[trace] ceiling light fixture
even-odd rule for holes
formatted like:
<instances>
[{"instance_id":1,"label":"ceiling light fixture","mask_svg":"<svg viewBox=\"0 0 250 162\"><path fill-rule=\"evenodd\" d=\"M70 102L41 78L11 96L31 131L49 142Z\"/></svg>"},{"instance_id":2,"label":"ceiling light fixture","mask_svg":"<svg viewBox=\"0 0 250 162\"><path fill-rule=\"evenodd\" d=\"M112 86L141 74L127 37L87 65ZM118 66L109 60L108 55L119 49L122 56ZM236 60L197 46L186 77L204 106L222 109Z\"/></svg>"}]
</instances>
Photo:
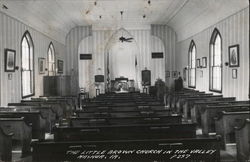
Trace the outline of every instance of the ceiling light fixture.
<instances>
[{"instance_id":1,"label":"ceiling light fixture","mask_svg":"<svg viewBox=\"0 0 250 162\"><path fill-rule=\"evenodd\" d=\"M123 30L125 30L123 27L123 15L124 11L120 11L121 17L121 28L119 29L122 29L122 34L120 38L119 36L119 41L123 43L124 42L132 42L133 39L135 39L131 37L127 38L123 36Z\"/></svg>"},{"instance_id":2,"label":"ceiling light fixture","mask_svg":"<svg viewBox=\"0 0 250 162\"><path fill-rule=\"evenodd\" d=\"M94 3L95 7L97 5L97 1L95 1Z\"/></svg>"},{"instance_id":3,"label":"ceiling light fixture","mask_svg":"<svg viewBox=\"0 0 250 162\"><path fill-rule=\"evenodd\" d=\"M99 18L101 19L102 17L100 14Z\"/></svg>"},{"instance_id":4,"label":"ceiling light fixture","mask_svg":"<svg viewBox=\"0 0 250 162\"><path fill-rule=\"evenodd\" d=\"M3 9L7 10L9 8L7 6L3 4L2 7Z\"/></svg>"},{"instance_id":5,"label":"ceiling light fixture","mask_svg":"<svg viewBox=\"0 0 250 162\"><path fill-rule=\"evenodd\" d=\"M121 15L121 21L123 18L123 16L122 18L123 14L124 11L120 11Z\"/></svg>"},{"instance_id":6,"label":"ceiling light fixture","mask_svg":"<svg viewBox=\"0 0 250 162\"><path fill-rule=\"evenodd\" d=\"M88 9L85 13L86 15L89 14L90 11Z\"/></svg>"},{"instance_id":7,"label":"ceiling light fixture","mask_svg":"<svg viewBox=\"0 0 250 162\"><path fill-rule=\"evenodd\" d=\"M149 6L151 3L151 1L149 0L148 1Z\"/></svg>"},{"instance_id":8,"label":"ceiling light fixture","mask_svg":"<svg viewBox=\"0 0 250 162\"><path fill-rule=\"evenodd\" d=\"M146 15L144 13L143 18L146 18Z\"/></svg>"}]
</instances>

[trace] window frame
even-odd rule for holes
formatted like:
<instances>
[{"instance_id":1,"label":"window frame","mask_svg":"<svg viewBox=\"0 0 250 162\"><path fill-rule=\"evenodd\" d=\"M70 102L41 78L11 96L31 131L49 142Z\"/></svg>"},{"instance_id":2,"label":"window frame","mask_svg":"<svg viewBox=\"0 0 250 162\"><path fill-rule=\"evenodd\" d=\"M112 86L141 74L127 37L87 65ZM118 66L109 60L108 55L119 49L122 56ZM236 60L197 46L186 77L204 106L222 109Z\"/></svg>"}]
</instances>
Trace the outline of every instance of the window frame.
<instances>
[{"instance_id":1,"label":"window frame","mask_svg":"<svg viewBox=\"0 0 250 162\"><path fill-rule=\"evenodd\" d=\"M191 40L188 53L188 87L191 88L196 88L196 60L197 50L196 45L194 41L195 40ZM190 62L191 52L192 54L193 48L195 48L195 64L194 68L191 68L192 64ZM190 81L191 75L190 77L191 73L191 69L194 69L195 71L195 77L194 75L195 79L194 82L194 86L192 85L190 85Z\"/></svg>"},{"instance_id":2,"label":"window frame","mask_svg":"<svg viewBox=\"0 0 250 162\"><path fill-rule=\"evenodd\" d=\"M48 67L47 65L48 69L47 67L48 72L48 76L55 76L56 74L56 59L55 55L56 57L55 52L55 48L53 43L51 41L48 47L47 54L47 61ZM49 54L49 52L51 48L52 46L53 52L54 57L53 55L54 59L54 67L53 71L50 71L50 62L49 57L50 59ZM52 75L49 74L52 73Z\"/></svg>"},{"instance_id":3,"label":"window frame","mask_svg":"<svg viewBox=\"0 0 250 162\"><path fill-rule=\"evenodd\" d=\"M22 37L21 42L21 49L20 47L21 51L21 71L20 69L21 73L21 93L22 99L30 97L35 95L35 71L34 67L35 69L34 60L35 60L34 57L35 56L34 51L34 45L33 40L30 33L28 32L30 31L25 31ZM32 93L27 95L24 95L23 92L23 59L22 61L23 55L23 49L22 44L24 39L26 39L28 44L29 50L29 68L30 74L33 74L33 77L30 77L30 85L32 85ZM30 65L30 53L32 47L33 58L32 60L33 66L31 71ZM33 86L32 83L32 78L33 80ZM27 38L28 37L30 38Z\"/></svg>"},{"instance_id":4,"label":"window frame","mask_svg":"<svg viewBox=\"0 0 250 162\"><path fill-rule=\"evenodd\" d=\"M218 93L222 93L223 87L223 56L222 58L223 54L222 42L222 37L218 29L216 27L213 31L213 32L210 39L209 46L209 91ZM212 61L214 62L214 57L213 58L213 60L210 59L212 59L211 56L212 52L211 54L212 47L213 45L213 54L214 56L215 51L214 44L215 46L216 39L218 35L220 38L220 42L221 50L220 48L221 54L221 62L220 66L221 74L220 84L221 88L220 90L216 89L213 89L213 76L212 71L213 73L212 68L215 67L220 67L218 66L212 66Z\"/></svg>"}]
</instances>

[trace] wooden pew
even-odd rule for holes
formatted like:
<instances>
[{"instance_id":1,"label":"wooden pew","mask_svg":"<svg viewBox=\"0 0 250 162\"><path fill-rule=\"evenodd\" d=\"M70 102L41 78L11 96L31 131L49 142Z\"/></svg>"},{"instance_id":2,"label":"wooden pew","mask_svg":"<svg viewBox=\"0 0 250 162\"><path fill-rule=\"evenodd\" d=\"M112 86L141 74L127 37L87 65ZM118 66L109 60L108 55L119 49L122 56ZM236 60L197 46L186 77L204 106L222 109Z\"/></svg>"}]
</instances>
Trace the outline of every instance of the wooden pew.
<instances>
[{"instance_id":1,"label":"wooden pew","mask_svg":"<svg viewBox=\"0 0 250 162\"><path fill-rule=\"evenodd\" d=\"M179 96L178 100L176 102L176 109L178 113L183 113L183 106L186 99L189 98L193 97L194 98L199 98L204 97L202 98L212 96L214 95L211 93L195 93L197 94L193 94L191 95L187 94Z\"/></svg>"},{"instance_id":2,"label":"wooden pew","mask_svg":"<svg viewBox=\"0 0 250 162\"><path fill-rule=\"evenodd\" d=\"M110 110L104 111L95 111L97 112L89 111L81 111L77 110L79 111L75 111L75 115L79 117L120 117L137 116L150 116L165 115L169 115L170 113L170 111L168 110L141 110L121 111L115 111Z\"/></svg>"},{"instance_id":3,"label":"wooden pew","mask_svg":"<svg viewBox=\"0 0 250 162\"><path fill-rule=\"evenodd\" d=\"M12 111L14 112L8 111L1 111L0 114L0 118L19 118L23 117L24 121L27 123L31 123L32 129L32 138L35 139L43 140L45 139L46 125L46 120L41 114L39 111Z\"/></svg>"},{"instance_id":4,"label":"wooden pew","mask_svg":"<svg viewBox=\"0 0 250 162\"><path fill-rule=\"evenodd\" d=\"M183 103L183 115L185 120L189 119L190 117L191 119L191 108L194 104L194 102L199 101L211 101L220 99L224 96L220 95L212 95L210 96L209 94L209 96L189 97L185 97Z\"/></svg>"},{"instance_id":5,"label":"wooden pew","mask_svg":"<svg viewBox=\"0 0 250 162\"><path fill-rule=\"evenodd\" d=\"M239 121L242 120L246 119L250 117L250 111L237 111L239 110L233 111L228 110L220 112L219 112L215 118L215 126L216 134L221 135L222 138L221 143L221 148L224 149L227 147L225 145L228 143L235 143L235 135L234 126L235 128L238 124L239 126Z\"/></svg>"},{"instance_id":6,"label":"wooden pew","mask_svg":"<svg viewBox=\"0 0 250 162\"><path fill-rule=\"evenodd\" d=\"M51 132L52 127L55 125L56 121L56 114L51 107L52 106L39 106L35 105L35 106L25 104L21 103L9 103L7 109L5 109L5 110L18 111L22 110L27 111L39 111L41 112L41 116L45 118L46 122L46 132ZM0 110L1 112L1 108Z\"/></svg>"},{"instance_id":7,"label":"wooden pew","mask_svg":"<svg viewBox=\"0 0 250 162\"><path fill-rule=\"evenodd\" d=\"M246 162L250 160L250 118L243 120L242 124L235 127L236 140L237 156L237 160L241 162Z\"/></svg>"},{"instance_id":8,"label":"wooden pew","mask_svg":"<svg viewBox=\"0 0 250 162\"><path fill-rule=\"evenodd\" d=\"M194 102L190 109L191 117L191 121L199 124L201 123L200 120L200 110L202 106L211 105L221 104L224 103L235 102L236 97L222 97L224 98L217 99L212 101L200 100Z\"/></svg>"},{"instance_id":9,"label":"wooden pew","mask_svg":"<svg viewBox=\"0 0 250 162\"><path fill-rule=\"evenodd\" d=\"M120 107L122 108L127 107L131 107L146 106L144 105L151 106L164 106L164 104L159 102L129 102L119 103L103 102L92 102L88 103L84 103L83 105L83 109L89 109L102 106L103 107Z\"/></svg>"},{"instance_id":10,"label":"wooden pew","mask_svg":"<svg viewBox=\"0 0 250 162\"><path fill-rule=\"evenodd\" d=\"M38 98L31 98L31 101L35 101L46 102L62 102L65 106L65 110L72 110L76 109L76 104L74 99L73 98L59 97L42 97Z\"/></svg>"},{"instance_id":11,"label":"wooden pew","mask_svg":"<svg viewBox=\"0 0 250 162\"><path fill-rule=\"evenodd\" d=\"M0 161L11 161L12 157L12 136L15 134L11 133L6 134L0 126Z\"/></svg>"},{"instance_id":12,"label":"wooden pew","mask_svg":"<svg viewBox=\"0 0 250 162\"><path fill-rule=\"evenodd\" d=\"M31 126L27 125L23 117L21 118L0 118L0 126L6 134L13 133L15 134L12 136L12 140L16 141L19 143L20 143L22 150L22 157L26 156L26 155L30 154L31 149L30 146L32 135L32 130Z\"/></svg>"},{"instance_id":13,"label":"wooden pew","mask_svg":"<svg viewBox=\"0 0 250 162\"><path fill-rule=\"evenodd\" d=\"M190 93L195 92L199 92L199 91L191 89L184 89L181 91L175 91L169 92L165 95L167 95L167 100L166 98L167 104L170 108L172 104L173 105L175 105L171 103L175 102L175 98L180 94Z\"/></svg>"},{"instance_id":14,"label":"wooden pew","mask_svg":"<svg viewBox=\"0 0 250 162\"><path fill-rule=\"evenodd\" d=\"M64 104L58 101L45 101L47 102L40 101L36 101L26 100L24 101L23 99L21 103L24 105L31 106L51 106L51 107L56 114L57 121L58 119L62 119L66 113L65 114L65 109L66 109Z\"/></svg>"},{"instance_id":15,"label":"wooden pew","mask_svg":"<svg viewBox=\"0 0 250 162\"><path fill-rule=\"evenodd\" d=\"M164 123L168 124L175 123L181 123L182 116L177 114L175 115L169 115L153 116L146 117L142 116L138 117L100 117L92 118L94 117L86 117L82 118L78 117L71 117L70 120L70 125L74 127L79 126L91 126L92 123L93 125L93 120L101 119L105 121L107 124L118 125L137 124L143 124Z\"/></svg>"},{"instance_id":16,"label":"wooden pew","mask_svg":"<svg viewBox=\"0 0 250 162\"><path fill-rule=\"evenodd\" d=\"M77 96L39 96L39 98L45 98L49 100L56 99L65 99L66 100L74 106L74 108L76 108L78 104L78 100ZM33 99L32 97L31 99Z\"/></svg>"},{"instance_id":17,"label":"wooden pew","mask_svg":"<svg viewBox=\"0 0 250 162\"><path fill-rule=\"evenodd\" d=\"M128 111L141 110L145 109L156 110L166 110L165 106L163 105L159 105L143 104L145 105L133 106L118 106L120 107L116 106L102 106L90 107L86 107L82 110L84 111L87 112L106 111ZM77 112L77 111L78 110L74 111ZM81 109L80 111L82 111Z\"/></svg>"},{"instance_id":18,"label":"wooden pew","mask_svg":"<svg viewBox=\"0 0 250 162\"><path fill-rule=\"evenodd\" d=\"M216 117L217 113L222 111L229 110L247 111L250 109L250 104L239 104L237 105L223 105L207 106L201 110L201 124L202 130L204 134L208 134L210 132L215 132L215 126L214 117Z\"/></svg>"},{"instance_id":19,"label":"wooden pew","mask_svg":"<svg viewBox=\"0 0 250 162\"><path fill-rule=\"evenodd\" d=\"M198 91L190 91L186 92L180 92L172 94L173 98L172 96L171 99L170 104L171 102L170 106L171 108L175 108L179 105L177 105L177 101L178 101L180 97L189 95L190 96L198 94L205 94L205 93L203 90L202 92Z\"/></svg>"},{"instance_id":20,"label":"wooden pew","mask_svg":"<svg viewBox=\"0 0 250 162\"><path fill-rule=\"evenodd\" d=\"M180 97L189 95L190 96L197 94L205 94L205 92L195 91L190 91L186 92L182 92L174 93L174 94L171 101L169 102L171 102L170 106L171 108L175 108L178 106L176 105L178 100L179 100Z\"/></svg>"},{"instance_id":21,"label":"wooden pew","mask_svg":"<svg viewBox=\"0 0 250 162\"><path fill-rule=\"evenodd\" d=\"M39 162L76 161L80 161L93 162L97 161L102 162L108 162L112 161L121 162L147 162L158 161L165 162L169 161L174 162L178 162L182 161L189 162L220 162L220 154L218 142L220 138L214 137L202 137L200 138L192 138L170 139L153 139L141 140L143 139L135 140L121 140L99 141L77 141L47 142L33 142L32 145L33 151L32 158L34 162ZM122 153L119 151L125 151Z\"/></svg>"},{"instance_id":22,"label":"wooden pew","mask_svg":"<svg viewBox=\"0 0 250 162\"><path fill-rule=\"evenodd\" d=\"M105 123L102 125L82 127L54 127L54 141L78 141L113 140L124 140L129 139L133 140L140 139L156 139L177 138L192 138L196 137L196 124L187 124L189 123L183 124L150 124L144 125L146 124L126 125L108 125Z\"/></svg>"}]
</instances>

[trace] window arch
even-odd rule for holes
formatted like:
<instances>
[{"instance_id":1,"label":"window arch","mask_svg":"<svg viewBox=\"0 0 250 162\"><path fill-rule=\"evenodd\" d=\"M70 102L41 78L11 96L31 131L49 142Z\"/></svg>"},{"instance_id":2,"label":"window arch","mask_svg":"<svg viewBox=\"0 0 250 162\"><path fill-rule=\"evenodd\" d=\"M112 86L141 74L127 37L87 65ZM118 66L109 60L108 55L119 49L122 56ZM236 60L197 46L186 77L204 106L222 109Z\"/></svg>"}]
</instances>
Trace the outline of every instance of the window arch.
<instances>
[{"instance_id":1,"label":"window arch","mask_svg":"<svg viewBox=\"0 0 250 162\"><path fill-rule=\"evenodd\" d=\"M48 75L55 75L55 49L53 43L51 42L48 49Z\"/></svg>"},{"instance_id":2,"label":"window arch","mask_svg":"<svg viewBox=\"0 0 250 162\"><path fill-rule=\"evenodd\" d=\"M22 94L22 98L24 98L32 96L35 94L34 89L34 46L33 41L29 32L27 31L26 31L23 36L21 42L21 82L22 88L21 86Z\"/></svg>"},{"instance_id":3,"label":"window arch","mask_svg":"<svg viewBox=\"0 0 250 162\"><path fill-rule=\"evenodd\" d=\"M222 39L219 31L217 30L219 29L214 29L210 42L210 63L209 76L210 80L209 83L209 87L211 91L220 92L222 92Z\"/></svg>"},{"instance_id":4,"label":"window arch","mask_svg":"<svg viewBox=\"0 0 250 162\"><path fill-rule=\"evenodd\" d=\"M189 50L188 61L189 68L188 73L188 85L189 87L194 88L196 87L196 46L193 40L192 40L190 44Z\"/></svg>"}]
</instances>

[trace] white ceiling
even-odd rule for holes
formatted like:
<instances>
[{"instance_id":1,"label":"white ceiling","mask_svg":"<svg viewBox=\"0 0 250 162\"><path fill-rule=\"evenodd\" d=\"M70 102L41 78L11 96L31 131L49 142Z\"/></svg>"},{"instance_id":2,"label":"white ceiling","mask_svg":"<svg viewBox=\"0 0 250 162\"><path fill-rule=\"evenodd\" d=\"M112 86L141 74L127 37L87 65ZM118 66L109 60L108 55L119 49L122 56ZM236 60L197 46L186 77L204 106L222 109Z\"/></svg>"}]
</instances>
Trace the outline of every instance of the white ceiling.
<instances>
[{"instance_id":1,"label":"white ceiling","mask_svg":"<svg viewBox=\"0 0 250 162\"><path fill-rule=\"evenodd\" d=\"M0 5L5 4L8 8L8 10L0 9L1 11L50 36L59 41L64 43L66 35L70 30L76 26L91 25L99 28L116 29L122 26L130 28L139 28L153 24L166 24L172 27L177 33L178 39L182 40L198 31L200 31L217 22L248 6L248 0L151 0L151 4L148 4L148 0L0 0ZM120 12L120 11L124 11L122 22ZM146 18L142 18L145 13ZM97 2L96 6L94 2Z\"/></svg>"}]
</instances>

